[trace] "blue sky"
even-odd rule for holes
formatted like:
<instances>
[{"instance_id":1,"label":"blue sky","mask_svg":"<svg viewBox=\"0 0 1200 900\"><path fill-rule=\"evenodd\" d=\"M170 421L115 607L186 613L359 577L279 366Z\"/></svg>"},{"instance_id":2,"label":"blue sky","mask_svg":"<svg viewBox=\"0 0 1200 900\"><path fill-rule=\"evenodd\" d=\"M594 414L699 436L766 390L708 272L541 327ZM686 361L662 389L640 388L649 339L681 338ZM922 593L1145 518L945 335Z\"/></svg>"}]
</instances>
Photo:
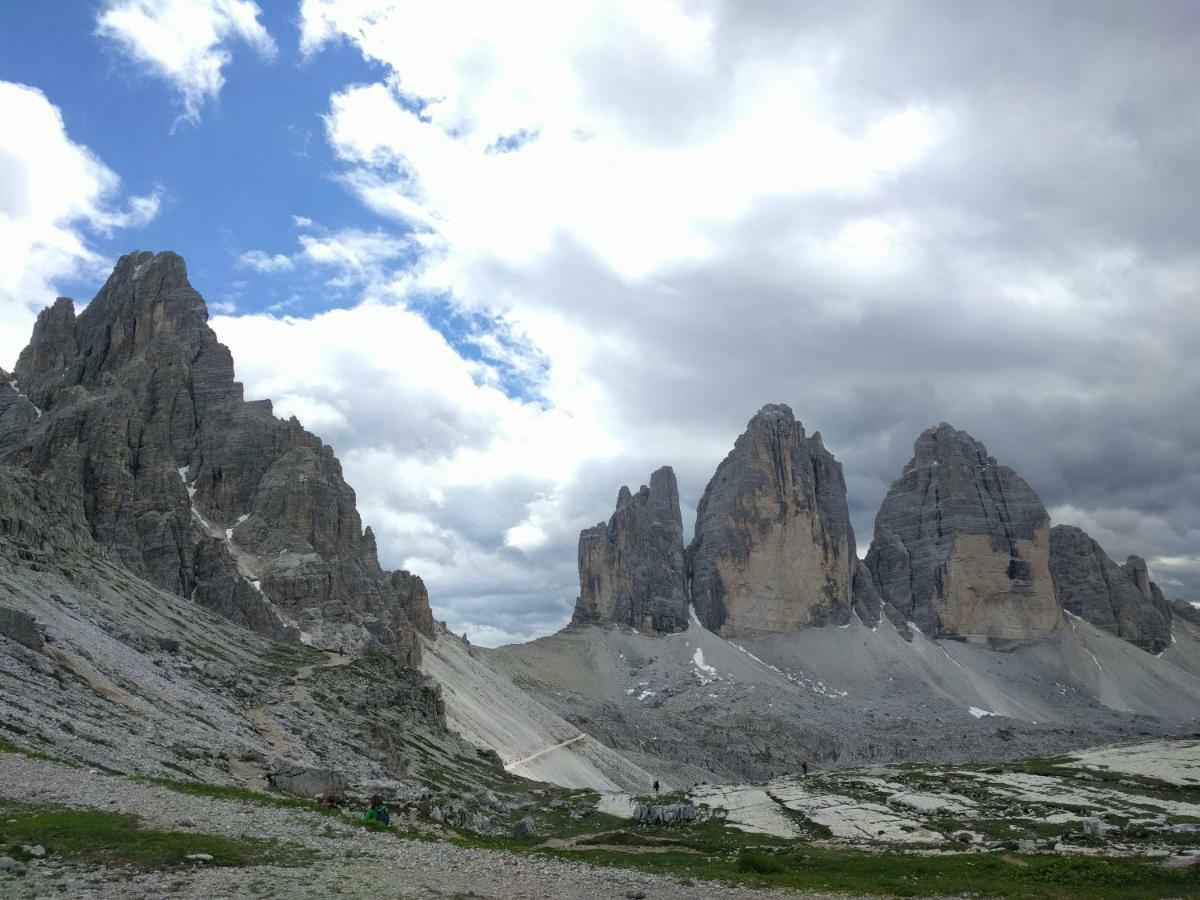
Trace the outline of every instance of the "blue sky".
<instances>
[{"instance_id":1,"label":"blue sky","mask_svg":"<svg viewBox=\"0 0 1200 900\"><path fill-rule=\"evenodd\" d=\"M127 190L138 194L161 188L164 201L159 215L135 236L139 249L176 249L186 254L191 280L211 303L232 298L245 311L257 311L299 295L296 312L355 302L353 293L316 289L306 277L275 272L269 279L236 263L241 253L253 247L272 253L294 251L293 215L305 216L333 230L351 223L370 230L388 225L362 207L331 177L338 167L323 136L330 94L345 84L379 78L379 69L345 44L334 44L307 61L298 50L297 8L291 3L264 6L260 21L277 38L278 58L265 60L244 45L234 47L219 100L205 105L200 123L174 123L181 112L172 85L146 76L142 68L95 34L98 3L55 4L11 3L0 12L0 78L39 87L61 111L71 138L89 147L121 176ZM100 251L113 258L131 249L130 234L96 241ZM63 281L63 288L85 299L97 289L94 278Z\"/></svg>"},{"instance_id":2,"label":"blue sky","mask_svg":"<svg viewBox=\"0 0 1200 900\"><path fill-rule=\"evenodd\" d=\"M1082 526L1117 559L1140 552L1168 595L1200 598L1200 368L1193 362L1199 335L1200 97L1194 59L1200 16L1192 1L976 4L945 0L762 5L716 0L515 0L512 5L453 0L100 0L0 5L0 366L10 367L37 310L61 292L86 303L122 252L173 248L184 256L251 397L269 397L336 448L386 564L423 575L437 615L485 645L542 635L566 622L576 593L575 544L579 530L609 516L618 489L669 463L678 473L687 532L704 484L752 414L766 402L787 402L843 463L860 553L869 545L875 511L922 429L945 420L972 433L1034 485L1056 521Z\"/></svg>"}]
</instances>

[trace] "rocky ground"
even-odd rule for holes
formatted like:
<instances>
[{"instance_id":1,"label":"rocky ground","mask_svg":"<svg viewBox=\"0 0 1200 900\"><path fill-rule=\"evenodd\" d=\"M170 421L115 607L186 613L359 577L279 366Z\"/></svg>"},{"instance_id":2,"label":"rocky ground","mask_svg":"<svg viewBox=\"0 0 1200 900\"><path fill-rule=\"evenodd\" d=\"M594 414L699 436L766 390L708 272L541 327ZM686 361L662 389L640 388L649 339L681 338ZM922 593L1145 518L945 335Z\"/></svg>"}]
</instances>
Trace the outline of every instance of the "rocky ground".
<instances>
[{"instance_id":1,"label":"rocky ground","mask_svg":"<svg viewBox=\"0 0 1200 900\"><path fill-rule=\"evenodd\" d=\"M1068 617L1067 626L1052 639L1001 651L916 633L907 641L885 617L874 629L860 623L757 638L723 638L695 623L683 634L653 635L627 628L577 627L545 638L488 652L488 660L521 688L581 730L646 768L643 755L674 763L663 782L678 787L715 780L763 782L812 762L824 768L911 761L948 763L1010 760L1156 736L1190 736L1200 712L1200 680L1190 666L1200 654L1200 629L1186 621L1175 622L1175 642L1158 657L1080 619Z\"/></svg>"},{"instance_id":2,"label":"rocky ground","mask_svg":"<svg viewBox=\"0 0 1200 900\"><path fill-rule=\"evenodd\" d=\"M383 896L410 898L457 897L514 898L677 898L719 895L730 898L765 897L774 893L700 882L687 884L678 879L519 854L458 846L444 841L406 839L393 832L366 831L349 818L344 820L303 809L266 808L250 802L185 795L166 787L9 754L0 755L0 801L137 814L148 827L233 838L265 838L313 851L316 857L303 866L210 867L205 861L149 873L131 867L90 864L60 856L48 840L44 857L24 862L21 876L0 872L0 897L140 898L163 897L267 897L306 898Z\"/></svg>"}]
</instances>

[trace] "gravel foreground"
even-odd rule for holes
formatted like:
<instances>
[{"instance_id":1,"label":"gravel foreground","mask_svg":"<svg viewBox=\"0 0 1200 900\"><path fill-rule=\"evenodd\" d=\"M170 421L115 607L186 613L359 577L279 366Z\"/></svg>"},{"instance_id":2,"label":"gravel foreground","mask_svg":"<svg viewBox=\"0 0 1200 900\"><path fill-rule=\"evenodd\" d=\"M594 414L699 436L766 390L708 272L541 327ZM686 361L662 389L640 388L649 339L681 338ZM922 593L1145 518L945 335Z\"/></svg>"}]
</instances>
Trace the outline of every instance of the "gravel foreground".
<instances>
[{"instance_id":1,"label":"gravel foreground","mask_svg":"<svg viewBox=\"0 0 1200 900\"><path fill-rule=\"evenodd\" d=\"M767 891L706 882L683 883L671 878L510 853L459 847L448 843L407 840L388 833L369 832L345 822L313 812L181 794L164 787L9 754L0 754L0 797L17 802L138 814L149 828L272 839L309 848L319 856L311 866L297 867L193 868L143 873L58 859L49 845L47 859L31 864L23 878L0 874L0 898L29 898L285 898L303 900L328 897L451 898L637 898L668 900L672 898L810 898L830 895Z\"/></svg>"}]
</instances>

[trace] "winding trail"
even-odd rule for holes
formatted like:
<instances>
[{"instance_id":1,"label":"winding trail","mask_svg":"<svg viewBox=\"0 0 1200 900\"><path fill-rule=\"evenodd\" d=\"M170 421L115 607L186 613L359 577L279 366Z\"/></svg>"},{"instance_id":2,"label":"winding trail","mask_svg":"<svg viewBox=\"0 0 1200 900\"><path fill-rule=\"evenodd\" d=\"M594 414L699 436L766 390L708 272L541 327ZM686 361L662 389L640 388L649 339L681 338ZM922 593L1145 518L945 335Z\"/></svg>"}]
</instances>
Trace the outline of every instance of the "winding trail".
<instances>
[{"instance_id":1,"label":"winding trail","mask_svg":"<svg viewBox=\"0 0 1200 900\"><path fill-rule=\"evenodd\" d=\"M584 740L590 736L585 733L581 733L567 740L543 749L522 759L513 762L506 765L504 769L509 770L521 766L550 753Z\"/></svg>"}]
</instances>

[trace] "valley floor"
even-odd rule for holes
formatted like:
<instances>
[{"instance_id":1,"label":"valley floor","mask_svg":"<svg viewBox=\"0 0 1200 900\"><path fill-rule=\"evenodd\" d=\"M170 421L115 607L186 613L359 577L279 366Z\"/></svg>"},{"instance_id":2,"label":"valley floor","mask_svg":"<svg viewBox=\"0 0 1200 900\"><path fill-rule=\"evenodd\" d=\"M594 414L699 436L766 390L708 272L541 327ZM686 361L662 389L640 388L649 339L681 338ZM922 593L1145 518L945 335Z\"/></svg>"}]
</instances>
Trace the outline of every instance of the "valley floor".
<instances>
[{"instance_id":1,"label":"valley floor","mask_svg":"<svg viewBox=\"0 0 1200 900\"><path fill-rule=\"evenodd\" d=\"M525 838L476 834L437 825L421 805L395 805L390 829L301 800L236 788L114 774L0 748L0 898L285 898L364 897L433 898L723 898L913 896L1087 897L1091 898L1200 897L1200 742L1149 742L991 767L878 766L782 779L763 786L704 786L656 801L697 804L699 821L674 828L630 823L624 803L648 799L546 787L534 812L538 835ZM1090 815L1110 830L1096 837L1080 827ZM566 815L590 803L595 807L584 816Z\"/></svg>"},{"instance_id":2,"label":"valley floor","mask_svg":"<svg viewBox=\"0 0 1200 900\"><path fill-rule=\"evenodd\" d=\"M455 845L447 841L402 837L399 833L365 828L356 820L302 808L269 807L252 802L182 794L169 787L0 752L0 838L41 811L68 808L89 847L79 854L57 853L54 842L75 840L57 819L45 826L46 857L25 863L25 875L0 874L0 898L241 898L410 898L465 897L494 898L689 898L719 895L724 898L813 897L817 894L780 893L698 881L684 884L680 879L616 868L601 868L542 856ZM182 849L215 857L214 861L159 867L139 862L102 862L109 821L122 815L136 815L148 833L163 831L182 836L175 843ZM221 865L223 850L252 841L260 856L247 858L242 865ZM154 857L155 843L148 837L133 851ZM110 848L120 856L115 840Z\"/></svg>"}]
</instances>

